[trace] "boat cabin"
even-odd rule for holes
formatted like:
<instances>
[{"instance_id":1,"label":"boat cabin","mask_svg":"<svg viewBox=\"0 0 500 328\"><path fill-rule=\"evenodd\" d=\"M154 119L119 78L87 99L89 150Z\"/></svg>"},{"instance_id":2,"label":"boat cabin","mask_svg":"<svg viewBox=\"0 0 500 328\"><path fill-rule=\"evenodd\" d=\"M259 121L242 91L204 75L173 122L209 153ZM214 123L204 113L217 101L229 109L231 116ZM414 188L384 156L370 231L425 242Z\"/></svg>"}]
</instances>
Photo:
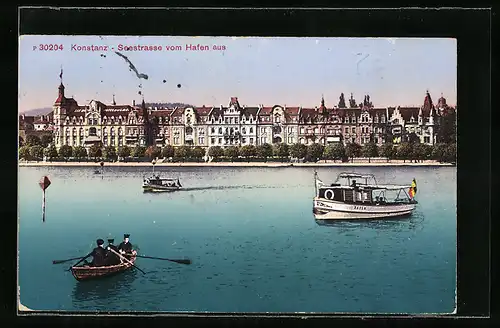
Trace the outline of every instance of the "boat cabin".
<instances>
[{"instance_id":1,"label":"boat cabin","mask_svg":"<svg viewBox=\"0 0 500 328\"><path fill-rule=\"evenodd\" d=\"M180 185L177 180L166 178L161 178L158 176L154 176L144 180L145 183L149 185L163 186L168 187L179 187Z\"/></svg>"},{"instance_id":2,"label":"boat cabin","mask_svg":"<svg viewBox=\"0 0 500 328\"><path fill-rule=\"evenodd\" d=\"M415 203L416 201L411 199L406 191L412 186L394 185L378 185L374 176L369 174L364 175L353 173L341 173L337 178L336 182L328 185L321 182L317 191L317 197L323 199L353 204L361 204L384 205L408 203ZM346 184L337 183L341 179L347 180ZM365 180L358 184L359 179ZM370 184L370 180L375 181Z\"/></svg>"}]
</instances>

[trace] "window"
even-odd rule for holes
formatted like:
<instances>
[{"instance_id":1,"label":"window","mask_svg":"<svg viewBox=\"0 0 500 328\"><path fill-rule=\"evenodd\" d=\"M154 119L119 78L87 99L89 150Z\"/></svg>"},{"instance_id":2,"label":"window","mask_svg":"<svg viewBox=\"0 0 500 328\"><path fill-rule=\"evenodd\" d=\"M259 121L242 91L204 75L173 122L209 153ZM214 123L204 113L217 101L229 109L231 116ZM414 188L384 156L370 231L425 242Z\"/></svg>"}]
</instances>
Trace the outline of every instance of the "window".
<instances>
[{"instance_id":1,"label":"window","mask_svg":"<svg viewBox=\"0 0 500 328\"><path fill-rule=\"evenodd\" d=\"M246 134L246 129L244 126L242 129L242 134Z\"/></svg>"},{"instance_id":2,"label":"window","mask_svg":"<svg viewBox=\"0 0 500 328\"><path fill-rule=\"evenodd\" d=\"M213 126L211 129L211 134L215 134L215 129Z\"/></svg>"},{"instance_id":3,"label":"window","mask_svg":"<svg viewBox=\"0 0 500 328\"><path fill-rule=\"evenodd\" d=\"M254 138L250 138L249 141L250 144L253 144L254 142Z\"/></svg>"},{"instance_id":4,"label":"window","mask_svg":"<svg viewBox=\"0 0 500 328\"><path fill-rule=\"evenodd\" d=\"M291 137L288 138L288 143L291 144L293 143L293 138Z\"/></svg>"},{"instance_id":5,"label":"window","mask_svg":"<svg viewBox=\"0 0 500 328\"><path fill-rule=\"evenodd\" d=\"M238 117L236 117L235 120L235 124L238 124Z\"/></svg>"},{"instance_id":6,"label":"window","mask_svg":"<svg viewBox=\"0 0 500 328\"><path fill-rule=\"evenodd\" d=\"M97 135L96 130L96 128L95 127L91 127L89 130L89 136L95 136Z\"/></svg>"},{"instance_id":7,"label":"window","mask_svg":"<svg viewBox=\"0 0 500 328\"><path fill-rule=\"evenodd\" d=\"M115 138L111 138L110 142L111 140L111 146L115 146Z\"/></svg>"},{"instance_id":8,"label":"window","mask_svg":"<svg viewBox=\"0 0 500 328\"><path fill-rule=\"evenodd\" d=\"M122 138L119 138L118 141L118 145L121 146L123 145L123 141Z\"/></svg>"},{"instance_id":9,"label":"window","mask_svg":"<svg viewBox=\"0 0 500 328\"><path fill-rule=\"evenodd\" d=\"M352 133L355 133L355 127L352 127Z\"/></svg>"},{"instance_id":10,"label":"window","mask_svg":"<svg viewBox=\"0 0 500 328\"><path fill-rule=\"evenodd\" d=\"M218 141L219 144L222 144L222 138L219 138Z\"/></svg>"},{"instance_id":11,"label":"window","mask_svg":"<svg viewBox=\"0 0 500 328\"><path fill-rule=\"evenodd\" d=\"M243 144L246 143L246 137L245 139L243 136L242 141Z\"/></svg>"},{"instance_id":12,"label":"window","mask_svg":"<svg viewBox=\"0 0 500 328\"><path fill-rule=\"evenodd\" d=\"M179 144L179 137L174 137L174 144Z\"/></svg>"},{"instance_id":13,"label":"window","mask_svg":"<svg viewBox=\"0 0 500 328\"><path fill-rule=\"evenodd\" d=\"M345 128L345 133L348 133L348 127Z\"/></svg>"},{"instance_id":14,"label":"window","mask_svg":"<svg viewBox=\"0 0 500 328\"><path fill-rule=\"evenodd\" d=\"M199 143L200 144L204 144L204 137L199 137L199 141L198 139Z\"/></svg>"},{"instance_id":15,"label":"window","mask_svg":"<svg viewBox=\"0 0 500 328\"><path fill-rule=\"evenodd\" d=\"M224 133L223 132L223 131L222 127L219 127L218 132L220 134Z\"/></svg>"},{"instance_id":16,"label":"window","mask_svg":"<svg viewBox=\"0 0 500 328\"><path fill-rule=\"evenodd\" d=\"M424 143L430 143L430 137L428 136L424 136Z\"/></svg>"},{"instance_id":17,"label":"window","mask_svg":"<svg viewBox=\"0 0 500 328\"><path fill-rule=\"evenodd\" d=\"M211 140L211 144L215 144L216 140L216 138L212 137Z\"/></svg>"}]
</instances>

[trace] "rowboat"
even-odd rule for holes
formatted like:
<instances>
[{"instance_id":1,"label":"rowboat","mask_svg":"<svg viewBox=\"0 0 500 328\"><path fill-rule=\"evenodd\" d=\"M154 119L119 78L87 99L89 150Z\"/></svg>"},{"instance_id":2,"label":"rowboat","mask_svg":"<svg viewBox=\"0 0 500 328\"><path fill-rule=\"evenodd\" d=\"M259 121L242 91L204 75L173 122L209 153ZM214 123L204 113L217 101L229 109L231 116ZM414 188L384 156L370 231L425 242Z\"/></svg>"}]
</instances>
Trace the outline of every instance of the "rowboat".
<instances>
[{"instance_id":1,"label":"rowboat","mask_svg":"<svg viewBox=\"0 0 500 328\"><path fill-rule=\"evenodd\" d=\"M125 261L122 263L117 265L94 267L88 265L88 264L80 266L75 266L71 268L72 275L79 281L100 278L109 276L121 273L131 268L135 261L137 257L133 256L129 259L129 263Z\"/></svg>"},{"instance_id":2,"label":"rowboat","mask_svg":"<svg viewBox=\"0 0 500 328\"><path fill-rule=\"evenodd\" d=\"M376 179L372 174L364 174L343 172L339 174L335 182L331 184L326 184L317 177L317 173L315 171L315 178L316 194L313 200L313 213L316 220L339 220L362 219L377 219L403 217L411 215L418 203L413 197L416 192L416 184L415 179L411 185L381 185L377 184ZM336 183L342 179L348 180L346 184ZM366 180L358 184L355 179ZM394 199L390 198L394 195Z\"/></svg>"}]
</instances>

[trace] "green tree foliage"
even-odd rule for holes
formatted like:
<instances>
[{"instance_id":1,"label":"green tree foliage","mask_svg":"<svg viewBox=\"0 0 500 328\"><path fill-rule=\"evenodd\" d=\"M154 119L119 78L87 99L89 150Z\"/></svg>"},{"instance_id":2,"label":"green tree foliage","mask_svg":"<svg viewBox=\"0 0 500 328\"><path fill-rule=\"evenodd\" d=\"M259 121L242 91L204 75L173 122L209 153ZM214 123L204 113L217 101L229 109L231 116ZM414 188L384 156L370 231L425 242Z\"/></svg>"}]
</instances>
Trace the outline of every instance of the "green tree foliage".
<instances>
[{"instance_id":1,"label":"green tree foliage","mask_svg":"<svg viewBox=\"0 0 500 328\"><path fill-rule=\"evenodd\" d=\"M307 147L307 151L306 155L307 161L313 162L317 162L317 161L322 159L322 156L324 151L324 147L323 145L318 143L315 143L308 146Z\"/></svg>"},{"instance_id":2,"label":"green tree foliage","mask_svg":"<svg viewBox=\"0 0 500 328\"><path fill-rule=\"evenodd\" d=\"M102 156L102 148L100 144L93 144L89 149L88 153L89 157L94 159L98 158Z\"/></svg>"},{"instance_id":3,"label":"green tree foliage","mask_svg":"<svg viewBox=\"0 0 500 328\"><path fill-rule=\"evenodd\" d=\"M361 147L359 144L350 142L351 143L347 143L345 148L346 156L349 158L351 158L351 162L352 162L354 157L359 157L361 153Z\"/></svg>"},{"instance_id":4,"label":"green tree foliage","mask_svg":"<svg viewBox=\"0 0 500 328\"><path fill-rule=\"evenodd\" d=\"M444 160L447 162L452 163L456 162L457 158L457 147L456 143L452 143L448 145L447 146L445 152Z\"/></svg>"},{"instance_id":5,"label":"green tree foliage","mask_svg":"<svg viewBox=\"0 0 500 328\"><path fill-rule=\"evenodd\" d=\"M438 143L456 143L456 134L457 136L456 127L456 120L457 116L455 111L450 111L446 114L441 117L439 129L437 135L437 139Z\"/></svg>"},{"instance_id":6,"label":"green tree foliage","mask_svg":"<svg viewBox=\"0 0 500 328\"><path fill-rule=\"evenodd\" d=\"M335 160L344 158L345 156L345 149L343 144L339 142L340 143L335 143L327 145L324 150L323 157L323 158L336 161Z\"/></svg>"},{"instance_id":7,"label":"green tree foliage","mask_svg":"<svg viewBox=\"0 0 500 328\"><path fill-rule=\"evenodd\" d=\"M26 145L30 146L41 145L41 140L38 136L34 135L30 135L26 136Z\"/></svg>"},{"instance_id":8,"label":"green tree foliage","mask_svg":"<svg viewBox=\"0 0 500 328\"><path fill-rule=\"evenodd\" d=\"M85 148L82 146L75 146L73 150L73 155L77 160L86 159L88 156L86 148Z\"/></svg>"},{"instance_id":9,"label":"green tree foliage","mask_svg":"<svg viewBox=\"0 0 500 328\"><path fill-rule=\"evenodd\" d=\"M145 157L146 149L144 146L137 145L137 146L133 148L132 155L132 157L139 158Z\"/></svg>"},{"instance_id":10,"label":"green tree foliage","mask_svg":"<svg viewBox=\"0 0 500 328\"><path fill-rule=\"evenodd\" d=\"M296 143L292 145L289 150L291 158L292 157L301 159L306 157L307 153L307 146L303 144L297 143Z\"/></svg>"},{"instance_id":11,"label":"green tree foliage","mask_svg":"<svg viewBox=\"0 0 500 328\"><path fill-rule=\"evenodd\" d=\"M43 147L39 145L35 145L30 147L30 158L35 160L37 161L43 158Z\"/></svg>"},{"instance_id":12,"label":"green tree foliage","mask_svg":"<svg viewBox=\"0 0 500 328\"><path fill-rule=\"evenodd\" d=\"M271 145L267 143L263 143L265 144L259 145L256 148L257 156L261 158L265 161L267 161L267 158L272 156L273 154L273 150Z\"/></svg>"},{"instance_id":13,"label":"green tree foliage","mask_svg":"<svg viewBox=\"0 0 500 328\"><path fill-rule=\"evenodd\" d=\"M73 156L73 149L71 146L67 145L62 145L59 150L59 156L67 160L71 157Z\"/></svg>"},{"instance_id":14,"label":"green tree foliage","mask_svg":"<svg viewBox=\"0 0 500 328\"><path fill-rule=\"evenodd\" d=\"M145 154L150 160L159 157L161 154L161 148L152 145L152 146L147 147Z\"/></svg>"},{"instance_id":15,"label":"green tree foliage","mask_svg":"<svg viewBox=\"0 0 500 328\"><path fill-rule=\"evenodd\" d=\"M162 155L163 157L168 159L169 158L173 158L174 156L174 147L171 145L166 145L162 150Z\"/></svg>"},{"instance_id":16,"label":"green tree foliage","mask_svg":"<svg viewBox=\"0 0 500 328\"><path fill-rule=\"evenodd\" d=\"M184 161L191 158L192 156L192 148L188 146L181 146L174 148L174 157L175 159L180 161Z\"/></svg>"},{"instance_id":17,"label":"green tree foliage","mask_svg":"<svg viewBox=\"0 0 500 328\"><path fill-rule=\"evenodd\" d=\"M116 148L113 146L108 146L104 148L103 153L103 157L109 160L115 160L117 157Z\"/></svg>"},{"instance_id":18,"label":"green tree foliage","mask_svg":"<svg viewBox=\"0 0 500 328\"><path fill-rule=\"evenodd\" d=\"M247 159L248 160L253 157L255 157L257 153L256 148L254 145L245 145L240 148L240 153L239 155Z\"/></svg>"},{"instance_id":19,"label":"green tree foliage","mask_svg":"<svg viewBox=\"0 0 500 328\"><path fill-rule=\"evenodd\" d=\"M18 146L20 147L24 146L25 143L23 138L20 136L19 137L19 141Z\"/></svg>"},{"instance_id":20,"label":"green tree foliage","mask_svg":"<svg viewBox=\"0 0 500 328\"><path fill-rule=\"evenodd\" d=\"M420 143L413 145L413 152L412 159L419 160L419 161L426 160L431 158L432 148L432 147L426 144Z\"/></svg>"},{"instance_id":21,"label":"green tree foliage","mask_svg":"<svg viewBox=\"0 0 500 328\"><path fill-rule=\"evenodd\" d=\"M19 148L19 159L28 160L30 160L30 147L31 146L25 145Z\"/></svg>"},{"instance_id":22,"label":"green tree foliage","mask_svg":"<svg viewBox=\"0 0 500 328\"><path fill-rule=\"evenodd\" d=\"M125 145L121 147L119 147L118 152L118 156L124 158L130 157L131 153L131 148Z\"/></svg>"},{"instance_id":23,"label":"green tree foliage","mask_svg":"<svg viewBox=\"0 0 500 328\"><path fill-rule=\"evenodd\" d=\"M403 159L404 162L409 159L413 156L413 144L405 142L404 142L400 144L399 144L396 149L396 154L398 159Z\"/></svg>"},{"instance_id":24,"label":"green tree foliage","mask_svg":"<svg viewBox=\"0 0 500 328\"><path fill-rule=\"evenodd\" d=\"M224 150L222 147L218 146L211 146L208 151L208 156L212 157L214 161L216 161L220 160L220 158L224 156Z\"/></svg>"},{"instance_id":25,"label":"green tree foliage","mask_svg":"<svg viewBox=\"0 0 500 328\"><path fill-rule=\"evenodd\" d=\"M204 156L206 155L206 151L203 147L197 146L192 150L192 158L198 161L202 161Z\"/></svg>"},{"instance_id":26,"label":"green tree foliage","mask_svg":"<svg viewBox=\"0 0 500 328\"><path fill-rule=\"evenodd\" d=\"M442 162L445 160L446 151L447 149L447 145L443 143L439 143L434 145L431 153L431 157L432 159L437 161Z\"/></svg>"},{"instance_id":27,"label":"green tree foliage","mask_svg":"<svg viewBox=\"0 0 500 328\"><path fill-rule=\"evenodd\" d=\"M41 145L44 147L46 147L53 142L53 137L52 135L44 134L46 135L42 135L40 141L41 139Z\"/></svg>"},{"instance_id":28,"label":"green tree foliage","mask_svg":"<svg viewBox=\"0 0 500 328\"><path fill-rule=\"evenodd\" d=\"M368 159L370 163L372 157L377 157L378 155L378 148L376 144L372 142L368 142L370 143L366 143L362 148L362 156Z\"/></svg>"},{"instance_id":29,"label":"green tree foliage","mask_svg":"<svg viewBox=\"0 0 500 328\"><path fill-rule=\"evenodd\" d=\"M392 139L389 140L381 146L380 152L381 156L386 157L388 163L392 158L396 157L395 156L395 151L394 146L392 142Z\"/></svg>"},{"instance_id":30,"label":"green tree foliage","mask_svg":"<svg viewBox=\"0 0 500 328\"><path fill-rule=\"evenodd\" d=\"M58 152L55 146L56 145L51 144L51 145L44 149L44 154L49 160L50 161L53 159L58 157Z\"/></svg>"},{"instance_id":31,"label":"green tree foliage","mask_svg":"<svg viewBox=\"0 0 500 328\"><path fill-rule=\"evenodd\" d=\"M273 148L273 154L274 156L279 158L282 160L287 157L289 156L289 146L285 143L277 143L279 144L275 144Z\"/></svg>"},{"instance_id":32,"label":"green tree foliage","mask_svg":"<svg viewBox=\"0 0 500 328\"><path fill-rule=\"evenodd\" d=\"M239 147L233 146L229 146L224 149L224 156L228 158L233 162L233 161L237 160L237 159L239 155Z\"/></svg>"}]
</instances>

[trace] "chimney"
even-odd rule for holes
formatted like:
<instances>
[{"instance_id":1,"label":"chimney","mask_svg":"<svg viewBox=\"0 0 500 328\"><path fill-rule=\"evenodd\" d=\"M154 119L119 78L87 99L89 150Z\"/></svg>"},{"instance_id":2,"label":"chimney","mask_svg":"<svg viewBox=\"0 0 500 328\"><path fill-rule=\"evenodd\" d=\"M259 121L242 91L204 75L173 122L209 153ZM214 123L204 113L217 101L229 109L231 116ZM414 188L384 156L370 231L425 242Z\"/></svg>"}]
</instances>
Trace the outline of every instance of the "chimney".
<instances>
[{"instance_id":1,"label":"chimney","mask_svg":"<svg viewBox=\"0 0 500 328\"><path fill-rule=\"evenodd\" d=\"M133 106L137 105L135 103L135 98L133 101Z\"/></svg>"}]
</instances>

